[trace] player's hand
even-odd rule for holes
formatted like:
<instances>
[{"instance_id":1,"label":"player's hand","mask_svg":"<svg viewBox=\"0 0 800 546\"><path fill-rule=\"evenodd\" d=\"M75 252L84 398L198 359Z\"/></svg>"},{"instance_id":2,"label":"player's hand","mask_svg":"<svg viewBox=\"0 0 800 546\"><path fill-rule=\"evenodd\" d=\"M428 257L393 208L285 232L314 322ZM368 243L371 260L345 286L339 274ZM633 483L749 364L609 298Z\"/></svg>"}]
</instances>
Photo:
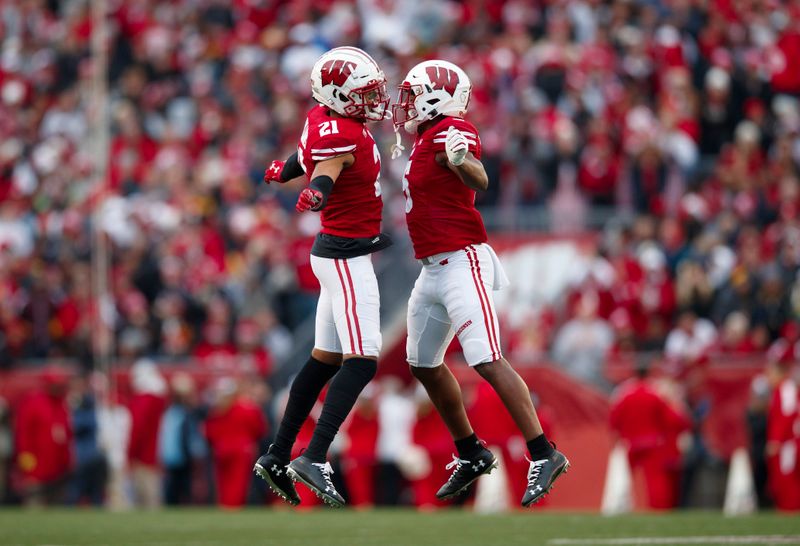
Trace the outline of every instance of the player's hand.
<instances>
[{"instance_id":1,"label":"player's hand","mask_svg":"<svg viewBox=\"0 0 800 546\"><path fill-rule=\"evenodd\" d=\"M280 176L286 162L278 160L274 160L265 171L264 176L264 181L266 184L270 184L270 182L285 183L281 180Z\"/></svg>"},{"instance_id":2,"label":"player's hand","mask_svg":"<svg viewBox=\"0 0 800 546\"><path fill-rule=\"evenodd\" d=\"M311 188L305 188L301 192L295 207L298 212L304 212L309 210L316 211L321 208L323 201L323 194L318 190Z\"/></svg>"},{"instance_id":3,"label":"player's hand","mask_svg":"<svg viewBox=\"0 0 800 546\"><path fill-rule=\"evenodd\" d=\"M450 126L446 137L445 148L448 159L450 163L456 166L463 164L468 150L468 142L465 136L457 129L453 126Z\"/></svg>"}]
</instances>

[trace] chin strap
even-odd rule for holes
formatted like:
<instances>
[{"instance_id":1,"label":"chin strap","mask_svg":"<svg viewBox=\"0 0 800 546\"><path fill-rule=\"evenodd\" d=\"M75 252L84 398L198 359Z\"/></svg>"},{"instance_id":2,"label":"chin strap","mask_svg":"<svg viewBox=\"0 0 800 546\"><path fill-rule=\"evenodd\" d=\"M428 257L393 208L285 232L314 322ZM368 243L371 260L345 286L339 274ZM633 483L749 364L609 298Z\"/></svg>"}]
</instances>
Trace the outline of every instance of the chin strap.
<instances>
[{"instance_id":1,"label":"chin strap","mask_svg":"<svg viewBox=\"0 0 800 546\"><path fill-rule=\"evenodd\" d=\"M394 126L395 135L396 139L395 143L391 147L391 159L396 159L400 157L405 149L405 148L402 144L402 139L399 131L399 127Z\"/></svg>"}]
</instances>

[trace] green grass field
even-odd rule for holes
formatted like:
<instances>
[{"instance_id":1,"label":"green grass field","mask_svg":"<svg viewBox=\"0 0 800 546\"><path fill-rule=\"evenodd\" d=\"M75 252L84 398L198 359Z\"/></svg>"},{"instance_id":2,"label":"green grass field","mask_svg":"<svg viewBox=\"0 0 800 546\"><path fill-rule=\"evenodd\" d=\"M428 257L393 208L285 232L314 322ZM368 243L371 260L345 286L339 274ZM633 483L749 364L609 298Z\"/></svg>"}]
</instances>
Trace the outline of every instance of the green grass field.
<instances>
[{"instance_id":1,"label":"green grass field","mask_svg":"<svg viewBox=\"0 0 800 546\"><path fill-rule=\"evenodd\" d=\"M751 517L725 518L717 513L700 512L606 518L597 515L520 512L504 515L481 515L459 510L419 513L407 510L382 510L364 511L323 509L301 512L268 509L227 512L210 509L193 509L152 512L110 513L85 509L71 510L0 510L0 545L264 545L287 546L502 546L525 545L563 546L582 544L754 544L800 544L800 516L763 514Z\"/></svg>"}]
</instances>

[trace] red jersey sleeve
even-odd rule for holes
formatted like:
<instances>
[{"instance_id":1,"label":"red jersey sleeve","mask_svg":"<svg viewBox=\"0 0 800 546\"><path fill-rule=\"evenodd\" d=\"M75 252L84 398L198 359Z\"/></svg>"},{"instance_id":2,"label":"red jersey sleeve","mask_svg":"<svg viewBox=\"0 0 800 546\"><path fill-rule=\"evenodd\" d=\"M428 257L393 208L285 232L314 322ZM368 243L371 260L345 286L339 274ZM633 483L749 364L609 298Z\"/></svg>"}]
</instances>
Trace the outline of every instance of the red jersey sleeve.
<instances>
[{"instance_id":1,"label":"red jersey sleeve","mask_svg":"<svg viewBox=\"0 0 800 546\"><path fill-rule=\"evenodd\" d=\"M353 120L346 118L331 118L324 107L317 106L309 112L301 139L298 148L300 161L309 176L310 176L316 163L344 155L355 153L364 129L363 125Z\"/></svg>"},{"instance_id":2,"label":"red jersey sleeve","mask_svg":"<svg viewBox=\"0 0 800 546\"><path fill-rule=\"evenodd\" d=\"M474 125L464 119L452 117L448 117L437 124L436 131L433 138L433 150L436 152L445 151L445 144L447 135L450 125L461 131L467 140L469 146L469 150L477 160L481 158L481 144L479 134Z\"/></svg>"},{"instance_id":3,"label":"red jersey sleeve","mask_svg":"<svg viewBox=\"0 0 800 546\"><path fill-rule=\"evenodd\" d=\"M352 139L342 135L327 135L322 136L311 143L308 152L311 160L315 162L323 161L337 157L342 155L351 154L356 150L357 145Z\"/></svg>"}]
</instances>

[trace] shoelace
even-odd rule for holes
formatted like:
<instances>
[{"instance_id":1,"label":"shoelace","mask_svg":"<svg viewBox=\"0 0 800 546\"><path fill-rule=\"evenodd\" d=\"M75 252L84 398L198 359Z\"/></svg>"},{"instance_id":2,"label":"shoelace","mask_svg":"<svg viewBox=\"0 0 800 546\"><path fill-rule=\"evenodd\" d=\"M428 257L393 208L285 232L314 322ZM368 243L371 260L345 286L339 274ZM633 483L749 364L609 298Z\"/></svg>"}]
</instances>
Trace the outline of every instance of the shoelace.
<instances>
[{"instance_id":1,"label":"shoelace","mask_svg":"<svg viewBox=\"0 0 800 546\"><path fill-rule=\"evenodd\" d=\"M455 467L455 471L451 475L448 480L449 483L459 471L462 465L471 463L470 461L462 459L455 455L453 455L453 460L445 466L446 470L449 470Z\"/></svg>"},{"instance_id":2,"label":"shoelace","mask_svg":"<svg viewBox=\"0 0 800 546\"><path fill-rule=\"evenodd\" d=\"M329 487L335 491L334 487L331 480L331 476L334 472L329 461L325 463L312 463L312 465L319 468L325 481L327 487Z\"/></svg>"},{"instance_id":3,"label":"shoelace","mask_svg":"<svg viewBox=\"0 0 800 546\"><path fill-rule=\"evenodd\" d=\"M549 459L543 459L532 461L526 458L530 464L528 472L528 486L533 486L540 473L541 469L544 464Z\"/></svg>"}]
</instances>

